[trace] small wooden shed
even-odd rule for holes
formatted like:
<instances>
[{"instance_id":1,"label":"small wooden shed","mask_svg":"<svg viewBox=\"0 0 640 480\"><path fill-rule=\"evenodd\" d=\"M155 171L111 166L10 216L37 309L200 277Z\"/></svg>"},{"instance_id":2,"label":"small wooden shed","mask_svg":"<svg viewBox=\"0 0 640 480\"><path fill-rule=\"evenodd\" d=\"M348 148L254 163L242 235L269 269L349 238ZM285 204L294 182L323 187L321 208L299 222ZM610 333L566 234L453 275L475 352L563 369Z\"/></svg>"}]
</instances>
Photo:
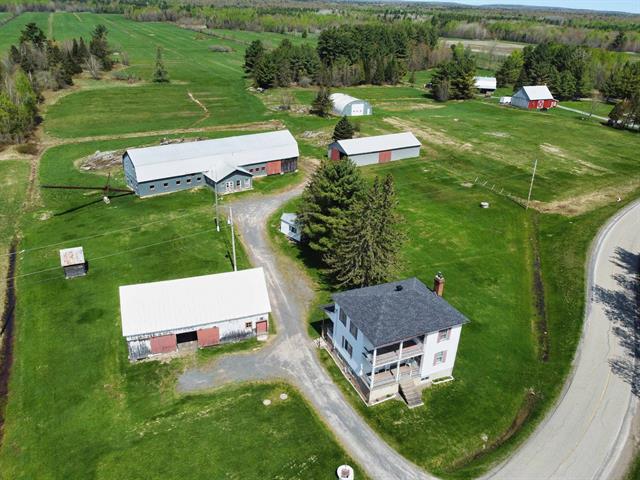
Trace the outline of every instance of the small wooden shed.
<instances>
[{"instance_id":1,"label":"small wooden shed","mask_svg":"<svg viewBox=\"0 0 640 480\"><path fill-rule=\"evenodd\" d=\"M294 213L286 213L286 212L281 215L281 224L280 228L281 232L289 238L297 242L301 242L301 229L297 219L297 215Z\"/></svg>"},{"instance_id":2,"label":"small wooden shed","mask_svg":"<svg viewBox=\"0 0 640 480\"><path fill-rule=\"evenodd\" d=\"M74 248L63 249L59 251L60 255L61 266L62 266L65 274L65 278L69 279L86 275L89 266L85 260L83 249L82 247L72 247Z\"/></svg>"}]
</instances>

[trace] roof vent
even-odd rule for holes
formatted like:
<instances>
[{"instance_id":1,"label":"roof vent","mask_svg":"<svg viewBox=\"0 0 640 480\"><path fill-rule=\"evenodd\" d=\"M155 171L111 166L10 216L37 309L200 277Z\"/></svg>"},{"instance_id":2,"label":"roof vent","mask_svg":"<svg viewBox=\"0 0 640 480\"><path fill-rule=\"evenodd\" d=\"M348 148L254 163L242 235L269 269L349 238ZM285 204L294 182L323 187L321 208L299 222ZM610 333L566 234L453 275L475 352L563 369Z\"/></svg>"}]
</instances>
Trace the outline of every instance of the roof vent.
<instances>
[{"instance_id":1,"label":"roof vent","mask_svg":"<svg viewBox=\"0 0 640 480\"><path fill-rule=\"evenodd\" d=\"M396 285L395 290L396 291L398 292L403 290L403 286L401 285Z\"/></svg>"}]
</instances>

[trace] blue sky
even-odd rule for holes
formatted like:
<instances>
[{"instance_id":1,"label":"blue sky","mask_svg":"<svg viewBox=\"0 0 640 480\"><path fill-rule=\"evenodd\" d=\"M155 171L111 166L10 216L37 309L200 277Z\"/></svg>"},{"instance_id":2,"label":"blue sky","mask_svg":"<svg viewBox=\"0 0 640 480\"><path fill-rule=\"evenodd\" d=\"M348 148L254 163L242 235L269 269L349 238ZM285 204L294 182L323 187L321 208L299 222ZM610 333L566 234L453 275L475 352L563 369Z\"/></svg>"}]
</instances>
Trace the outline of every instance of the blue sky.
<instances>
[{"instance_id":1,"label":"blue sky","mask_svg":"<svg viewBox=\"0 0 640 480\"><path fill-rule=\"evenodd\" d=\"M640 0L567 0L563 1L551 0L509 0L505 1L499 0L450 0L458 3L472 5L505 4L514 5L543 6L562 7L566 8L585 9L615 11L620 11L634 13L640 13Z\"/></svg>"}]
</instances>

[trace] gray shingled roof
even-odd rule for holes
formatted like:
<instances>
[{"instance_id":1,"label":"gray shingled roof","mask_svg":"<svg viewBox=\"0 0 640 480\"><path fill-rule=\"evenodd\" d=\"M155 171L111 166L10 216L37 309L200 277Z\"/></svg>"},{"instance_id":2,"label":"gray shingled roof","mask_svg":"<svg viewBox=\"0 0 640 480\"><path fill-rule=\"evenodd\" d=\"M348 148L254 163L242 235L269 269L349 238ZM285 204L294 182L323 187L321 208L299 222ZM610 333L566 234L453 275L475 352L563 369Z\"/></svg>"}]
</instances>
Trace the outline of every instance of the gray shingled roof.
<instances>
[{"instance_id":1,"label":"gray shingled roof","mask_svg":"<svg viewBox=\"0 0 640 480\"><path fill-rule=\"evenodd\" d=\"M333 300L343 309L351 320L363 333L375 347L381 346L428 333L467 323L468 319L445 300L426 287L421 281L414 277L409 279L332 294Z\"/></svg>"}]
</instances>

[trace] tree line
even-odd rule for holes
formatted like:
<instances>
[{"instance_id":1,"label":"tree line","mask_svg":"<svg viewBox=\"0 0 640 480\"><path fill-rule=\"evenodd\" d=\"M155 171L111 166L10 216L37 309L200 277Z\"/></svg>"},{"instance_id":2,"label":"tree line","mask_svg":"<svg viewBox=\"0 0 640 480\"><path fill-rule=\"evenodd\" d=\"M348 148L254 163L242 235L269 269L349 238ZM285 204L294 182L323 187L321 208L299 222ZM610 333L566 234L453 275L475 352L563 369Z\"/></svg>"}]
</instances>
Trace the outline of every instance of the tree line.
<instances>
[{"instance_id":1,"label":"tree line","mask_svg":"<svg viewBox=\"0 0 640 480\"><path fill-rule=\"evenodd\" d=\"M253 41L246 50L244 69L254 80L256 85L262 88L280 87L287 86L293 83L305 86L312 84L331 86L340 86L360 84L398 84L410 68L414 70L423 68L428 59L430 52L436 52L437 34L431 25L427 23L418 24L409 22L388 25L380 24L333 27L323 31L320 35L316 49L307 44L295 45L288 39L284 39L277 48L268 51L260 40Z\"/></svg>"},{"instance_id":2,"label":"tree line","mask_svg":"<svg viewBox=\"0 0 640 480\"><path fill-rule=\"evenodd\" d=\"M110 70L113 64L110 56L111 52L107 39L107 29L102 25L96 26L87 45L82 37L59 43L47 38L43 31L34 23L28 23L21 32L17 45L12 45L9 50L9 55L0 72L1 81L0 90L0 141L7 143L23 142L38 124L38 105L43 99L42 93L47 90L57 90L73 85L73 76L80 73L85 69L96 74L102 70Z\"/></svg>"}]
</instances>

